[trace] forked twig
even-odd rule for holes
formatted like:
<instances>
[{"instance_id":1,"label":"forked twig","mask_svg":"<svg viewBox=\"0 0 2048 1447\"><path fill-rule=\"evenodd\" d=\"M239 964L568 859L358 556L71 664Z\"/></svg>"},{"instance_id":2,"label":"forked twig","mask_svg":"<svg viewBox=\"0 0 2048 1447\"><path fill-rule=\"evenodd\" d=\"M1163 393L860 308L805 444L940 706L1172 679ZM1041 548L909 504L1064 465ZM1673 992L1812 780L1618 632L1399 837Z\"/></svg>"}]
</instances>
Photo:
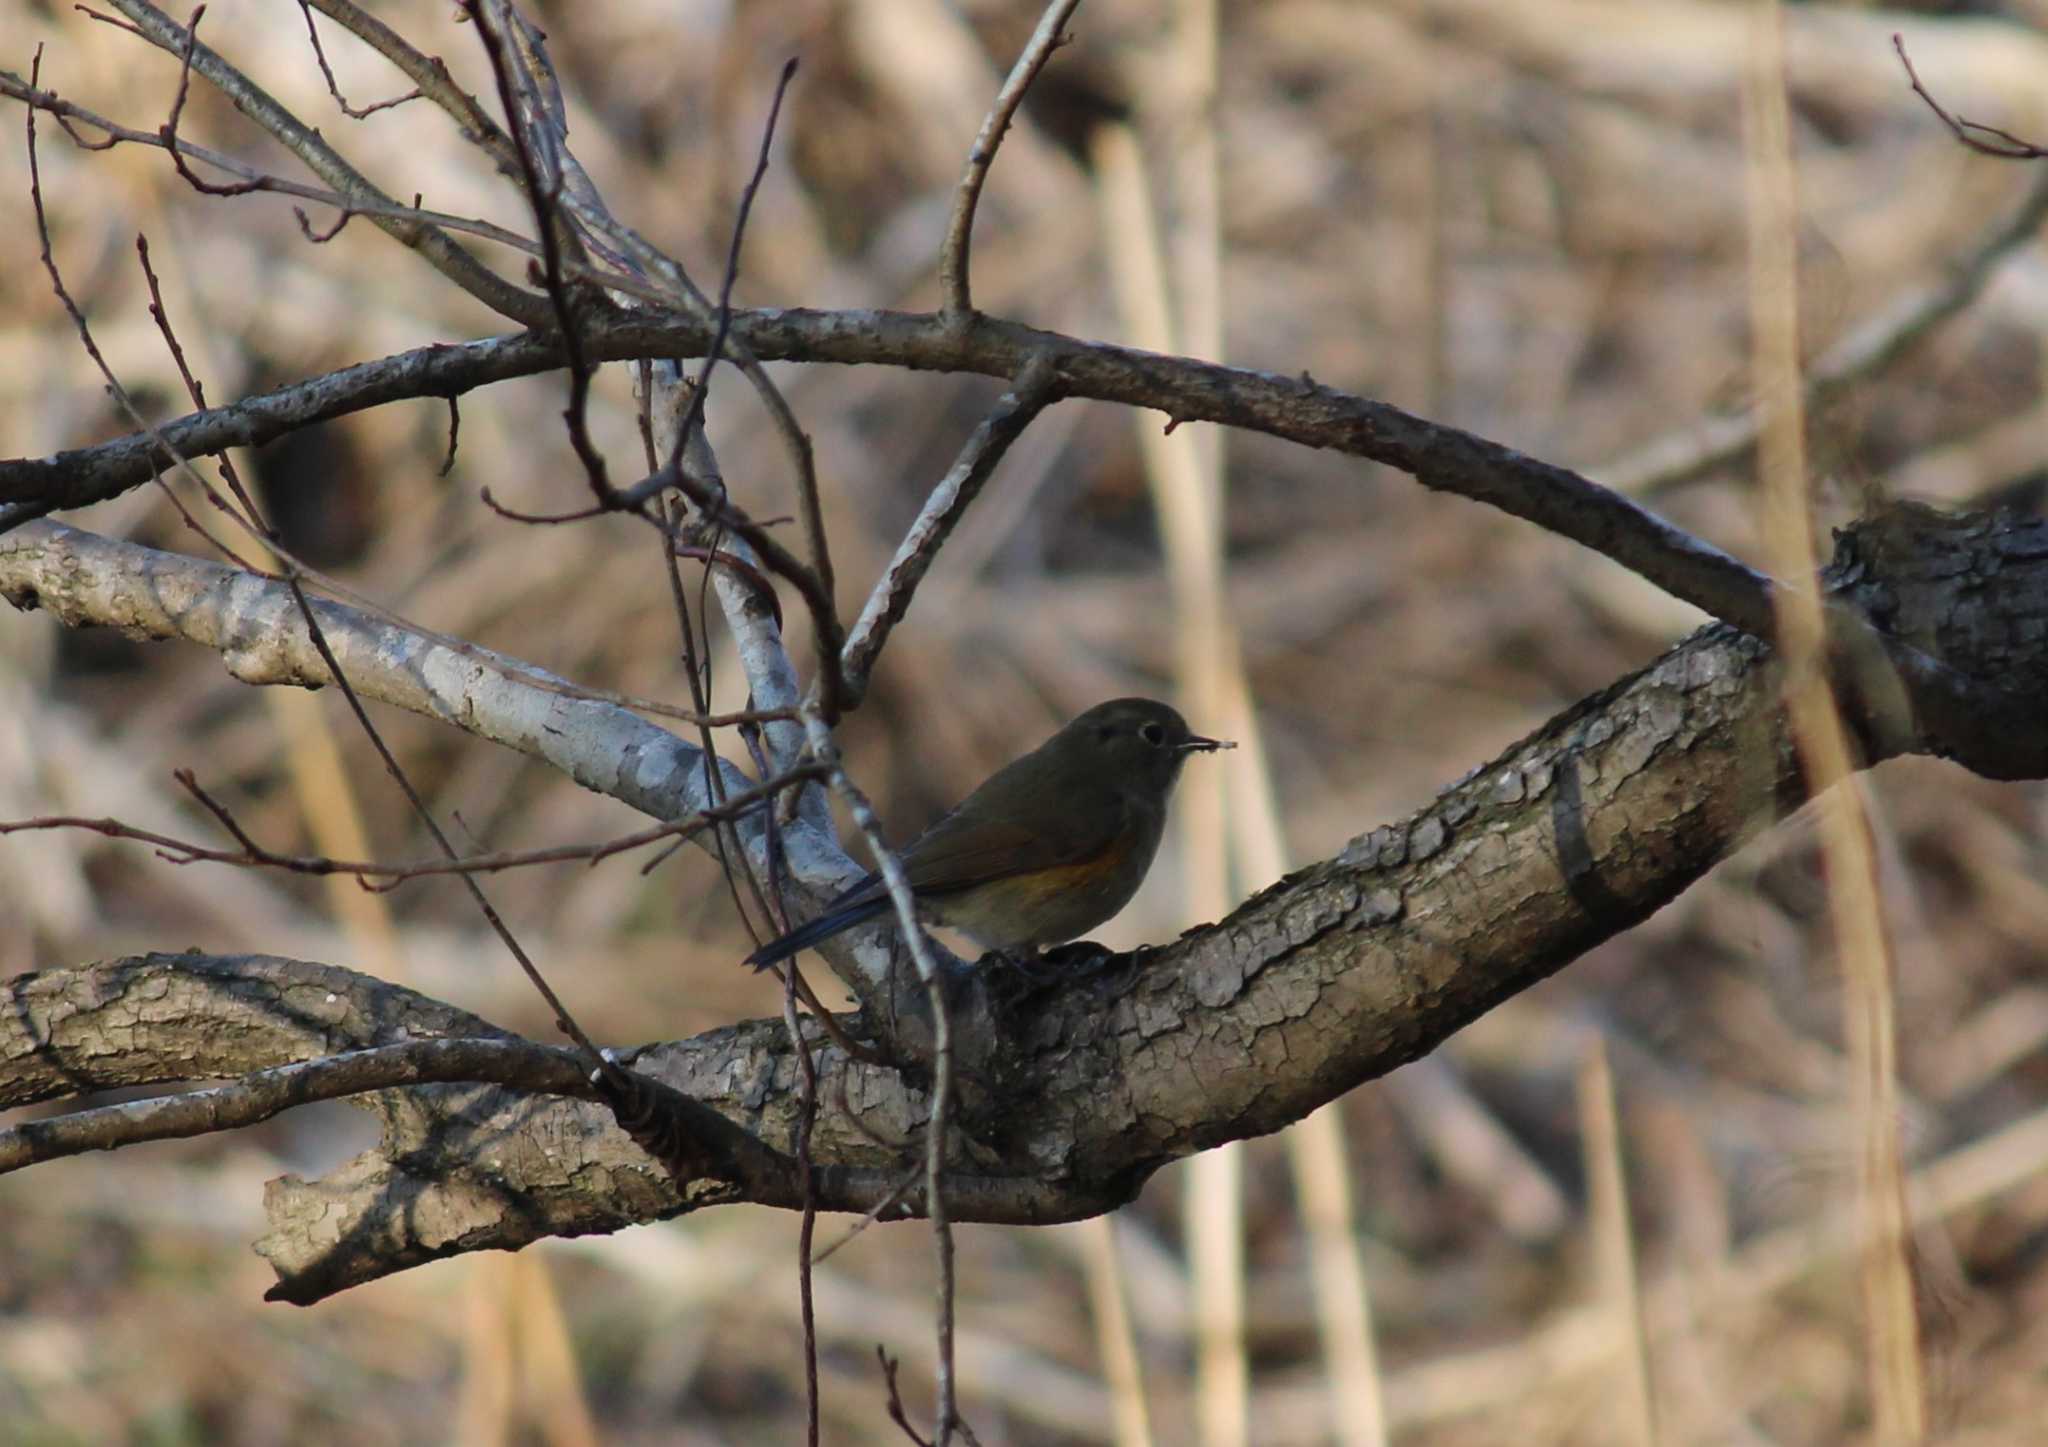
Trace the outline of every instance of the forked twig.
<instances>
[{"instance_id":1,"label":"forked twig","mask_svg":"<svg viewBox=\"0 0 2048 1447\"><path fill-rule=\"evenodd\" d=\"M327 59L314 22L309 0L298 0L307 27L308 37L314 56L330 94L344 113L352 119L363 119L382 110L391 109L423 97L424 93L417 85L409 92L359 108L351 105L343 95Z\"/></svg>"},{"instance_id":2,"label":"forked twig","mask_svg":"<svg viewBox=\"0 0 2048 1447\"><path fill-rule=\"evenodd\" d=\"M216 52L196 40L189 31L147 0L110 0L129 20L124 24L86 8L87 15L128 30L182 60L232 101L238 110L274 137L340 194L347 205L361 211L396 240L413 249L456 285L485 305L524 326L544 325L549 314L546 299L519 288L481 263L437 225L397 221L382 213L393 209L392 200L343 158L323 137Z\"/></svg>"},{"instance_id":3,"label":"forked twig","mask_svg":"<svg viewBox=\"0 0 2048 1447\"><path fill-rule=\"evenodd\" d=\"M2048 150L2003 129L1971 121L1954 115L1940 104L1924 87L1909 57L1900 34L1894 32L1892 39L1894 48L1904 67L1912 89L1963 145L1982 154L2005 159L2036 159L2048 155Z\"/></svg>"}]
</instances>

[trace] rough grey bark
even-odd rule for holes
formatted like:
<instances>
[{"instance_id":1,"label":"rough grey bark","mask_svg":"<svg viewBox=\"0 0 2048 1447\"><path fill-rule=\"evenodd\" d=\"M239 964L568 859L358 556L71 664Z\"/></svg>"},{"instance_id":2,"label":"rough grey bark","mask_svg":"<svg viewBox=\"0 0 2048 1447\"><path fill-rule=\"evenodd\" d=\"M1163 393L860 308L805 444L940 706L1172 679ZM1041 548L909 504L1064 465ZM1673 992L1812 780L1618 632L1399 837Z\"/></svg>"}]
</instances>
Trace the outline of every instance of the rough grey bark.
<instances>
[{"instance_id":1,"label":"rough grey bark","mask_svg":"<svg viewBox=\"0 0 2048 1447\"><path fill-rule=\"evenodd\" d=\"M1377 828L1173 945L1035 983L995 970L962 978L953 1015L967 1061L947 1198L955 1220L1060 1221L1113 1208L1169 1159L1288 1125L1345 1090L1425 1053L1471 1019L1659 908L1803 793L1780 713L1780 670L1766 646L1716 623L1643 670L1572 708L1398 825ZM260 1249L280 1274L275 1296L301 1302L441 1256L623 1226L734 1198L793 1204L797 1186L745 1189L709 1176L680 1189L592 1103L487 1087L423 1087L374 1095L384 1142L324 1179L275 1181ZM59 1098L105 1087L225 1078L326 1051L493 1030L455 1009L329 965L148 955L10 981L0 1104ZM2041 696L2048 621L2048 534L2038 523L1906 513L1847 537L1836 570L1843 595L1953 666ZM925 1104L917 1069L861 1065L819 1039L822 1109L813 1142L821 1206L862 1211L882 1202L911 1159ZM636 1066L714 1108L776 1151L791 1147L797 1102L793 1056L780 1021L753 1021L639 1053Z\"/></svg>"},{"instance_id":2,"label":"rough grey bark","mask_svg":"<svg viewBox=\"0 0 2048 1447\"><path fill-rule=\"evenodd\" d=\"M1337 855L1286 879L1177 943L1033 983L997 969L963 977L953 1011L964 1067L947 1202L955 1220L1048 1222L1092 1214L1125 1202L1160 1164L1225 1141L1277 1130L1361 1082L1420 1056L1478 1015L1655 911L1803 794L1780 710L1781 672L1765 644L1717 624L1553 720L1406 821L1362 833ZM795 1179L747 1188L707 1176L682 1190L592 1103L487 1087L432 1086L372 1097L386 1132L379 1146L317 1182L284 1177L268 1193L272 1228L258 1245L280 1273L275 1296L303 1302L436 1257L618 1227L721 1201L795 1202ZM152 956L30 976L10 983L0 1104L64 1097L103 1087L225 1077L315 1053L490 1028L443 1005L331 966L272 960ZM1846 537L1834 572L1842 593L1948 664L2034 699L2048 692L2048 527L2008 518L1944 519L1909 509ZM912 1161L925 1103L918 1071L857 1064L819 1040L822 1110L813 1141L820 1205L862 1211L883 1202ZM780 1021L753 1021L643 1051L634 1064L720 1112L775 1151L790 1148L797 1105L792 1049ZM1901 738L1911 731L1869 725L1867 738Z\"/></svg>"}]
</instances>

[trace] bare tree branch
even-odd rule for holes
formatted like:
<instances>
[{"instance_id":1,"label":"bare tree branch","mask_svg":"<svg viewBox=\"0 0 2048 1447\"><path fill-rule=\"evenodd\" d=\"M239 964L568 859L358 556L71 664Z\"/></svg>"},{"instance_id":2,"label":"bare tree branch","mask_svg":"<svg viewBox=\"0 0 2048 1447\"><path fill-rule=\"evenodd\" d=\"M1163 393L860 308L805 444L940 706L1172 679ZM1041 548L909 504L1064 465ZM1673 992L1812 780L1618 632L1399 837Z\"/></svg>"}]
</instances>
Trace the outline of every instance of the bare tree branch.
<instances>
[{"instance_id":1,"label":"bare tree branch","mask_svg":"<svg viewBox=\"0 0 2048 1447\"><path fill-rule=\"evenodd\" d=\"M1001 973L952 980L947 999L961 1094L940 1199L950 1220L1070 1220L1125 1200L1160 1163L1219 1142L1276 1129L1364 1080L1426 1052L1460 1026L1660 907L1804 791L1782 716L1781 672L1761 643L1714 626L1641 673L1583 701L1401 823L1362 834L1337 855L1274 886L1215 926L1076 978L1020 987ZM280 1297L302 1301L457 1250L512 1246L555 1232L602 1230L714 1201L749 1199L796 1209L804 1196L794 1179L763 1190L704 1179L679 1189L627 1145L601 1109L528 1097L422 1090L385 1098L386 1142L321 1183L286 1181L272 1191L273 1232L263 1246L281 1273ZM429 1001L396 1009L405 992L322 966L155 958L21 979L0 1027L0 1104L65 1097L108 1085L246 1072L318 1054L433 1034L490 1034ZM2048 612L2048 556L2039 522L1940 520L1910 510L1850 533L1834 579L1852 595L1885 594L1906 637L1939 632L1959 648L1945 662L2048 696L2037 641ZM818 1209L867 1211L899 1189L902 1153L931 1104L915 1080L813 1041L823 1110L812 1139ZM802 1108L785 1026L769 1019L638 1053L631 1064L733 1120L770 1152L790 1154ZM271 1022L254 1029L223 1029L223 1011ZM1992 571L2002 580L1995 593L1970 583ZM892 1210L922 1211L919 1191ZM344 621L322 617L343 647Z\"/></svg>"},{"instance_id":2,"label":"bare tree branch","mask_svg":"<svg viewBox=\"0 0 2048 1447\"><path fill-rule=\"evenodd\" d=\"M361 202L375 224L400 243L417 251L449 280L501 315L529 326L546 325L548 314L545 299L514 285L487 268L438 227L381 214L395 203L342 157L322 137L211 48L197 42L189 31L146 0L111 0L132 21L135 33L177 57L189 56L192 69L215 86L235 107L279 141L352 205Z\"/></svg>"},{"instance_id":3,"label":"bare tree branch","mask_svg":"<svg viewBox=\"0 0 2048 1447\"><path fill-rule=\"evenodd\" d=\"M1962 145L1981 154L2003 159L2028 160L2048 156L2048 150L2009 131L1957 117L1941 105L1924 87L1905 48L1902 36L1894 32L1892 38L1893 46L1906 72L1912 90L1943 123Z\"/></svg>"},{"instance_id":4,"label":"bare tree branch","mask_svg":"<svg viewBox=\"0 0 2048 1447\"><path fill-rule=\"evenodd\" d=\"M468 233L530 254L538 254L538 246L529 238L479 218L471 218L393 202L380 205L363 198L347 198L336 191L282 178L223 152L195 144L179 136L175 145L179 152L251 184L244 189L290 196L335 208L344 215L382 216L397 222L436 226L445 230ZM0 70L0 93L56 117L74 142L89 149L109 149L118 144L134 144L169 150L170 143L162 132L145 132L114 122L51 91L37 88L11 71ZM71 127L74 121L103 132L106 139L92 143Z\"/></svg>"},{"instance_id":5,"label":"bare tree branch","mask_svg":"<svg viewBox=\"0 0 2048 1447\"><path fill-rule=\"evenodd\" d=\"M542 671L474 646L461 651L373 619L342 604L315 601L313 607L337 657L361 696L453 724L466 732L548 761L582 785L666 821L714 804L703 792L699 750L616 705L564 696L529 681ZM41 608L72 626L112 624L133 638L192 641L222 654L231 673L245 682L320 687L333 682L298 618L287 586L231 568L110 539L41 521L0 536L0 594L22 608ZM753 785L733 769L727 783L735 794Z\"/></svg>"},{"instance_id":6,"label":"bare tree branch","mask_svg":"<svg viewBox=\"0 0 2048 1447\"><path fill-rule=\"evenodd\" d=\"M1809 411L1823 408L1854 386L1882 373L1939 325L1974 304L2001 266L2022 248L2034 242L2048 214L2048 170L2042 170L2011 215L1983 235L1968 252L1952 261L1943 277L1896 300L1848 332L1822 354L1803 376L1803 403ZM1738 464L1753 453L1765 421L1764 410L1752 408L1737 416L1700 418L1592 470L1595 478L1618 491L1639 496L1656 496Z\"/></svg>"},{"instance_id":7,"label":"bare tree branch","mask_svg":"<svg viewBox=\"0 0 2048 1447\"><path fill-rule=\"evenodd\" d=\"M973 222L981 192L998 149L1026 92L1055 50L1067 40L1062 30L1081 0L1051 0L1003 84L972 145L958 190L939 258L939 276L944 312L962 318L973 311L969 280L969 255Z\"/></svg>"},{"instance_id":8,"label":"bare tree branch","mask_svg":"<svg viewBox=\"0 0 2048 1447\"><path fill-rule=\"evenodd\" d=\"M480 874L565 862L591 863L668 840L687 840L718 822L736 820L754 806L769 800L801 778L822 777L820 766L808 767L729 796L716 808L595 844L570 845L388 863L279 853L249 840L230 819L223 819L243 843L237 850L219 849L133 826L116 819L69 816L40 816L16 821L0 820L0 835L56 829L78 829L152 846L161 858L176 865L205 862L275 869L318 876L337 874L351 875L365 882L381 881L380 890L409 879L461 873ZM181 780L191 786L189 771L181 771Z\"/></svg>"},{"instance_id":9,"label":"bare tree branch","mask_svg":"<svg viewBox=\"0 0 2048 1447\"><path fill-rule=\"evenodd\" d=\"M1206 420L1373 460L1411 472L1425 485L1484 502L1593 548L1671 592L1748 631L1768 634L1771 616L1766 580L1745 565L1582 476L1471 434L1313 381L1084 341L979 316L964 336L937 313L740 309L733 313L732 335L756 357L842 363L878 363L1015 378L1040 352L1060 393L1164 411L1175 424ZM440 396L562 364L559 346L536 339L508 338L481 344L468 367L418 351L388 360L396 373L355 368L322 380L317 400L300 391L288 403L298 426L405 396ZM100 500L147 479L149 451L141 442L123 439L45 461L0 463L0 529L29 514L42 485L96 470L100 458L119 469L120 485L72 485L60 507ZM637 313L591 318L584 338L594 359L700 355L712 333L702 322ZM166 425L164 435L183 447L185 427L204 431L214 446L267 439L286 429L256 431L253 417L272 417L282 397L241 403L255 415L236 424L213 413Z\"/></svg>"},{"instance_id":10,"label":"bare tree branch","mask_svg":"<svg viewBox=\"0 0 2048 1447\"><path fill-rule=\"evenodd\" d=\"M151 1097L32 1121L0 1131L0 1174L72 1155L156 1141L194 1137L258 1124L296 1106L398 1087L433 1083L496 1084L539 1094L592 1096L584 1068L572 1052L514 1039L457 1039L410 1042L335 1054L256 1071L229 1085L176 1095Z\"/></svg>"},{"instance_id":11,"label":"bare tree branch","mask_svg":"<svg viewBox=\"0 0 2048 1447\"><path fill-rule=\"evenodd\" d=\"M933 489L874 588L845 645L844 660L849 704L857 704L865 695L874 664L895 625L905 616L917 586L1012 444L1057 395L1050 386L1050 369L1034 359L976 428L947 473Z\"/></svg>"}]
</instances>

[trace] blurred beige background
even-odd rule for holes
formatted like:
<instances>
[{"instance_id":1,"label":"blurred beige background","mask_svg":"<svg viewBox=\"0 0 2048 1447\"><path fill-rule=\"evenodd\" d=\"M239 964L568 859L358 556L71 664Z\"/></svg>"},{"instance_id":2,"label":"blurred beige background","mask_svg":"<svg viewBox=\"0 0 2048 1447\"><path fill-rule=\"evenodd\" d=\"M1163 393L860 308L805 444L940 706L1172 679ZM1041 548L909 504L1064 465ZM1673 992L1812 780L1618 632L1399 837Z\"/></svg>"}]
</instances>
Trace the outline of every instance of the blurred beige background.
<instances>
[{"instance_id":1,"label":"blurred beige background","mask_svg":"<svg viewBox=\"0 0 2048 1447\"><path fill-rule=\"evenodd\" d=\"M1839 1250L1848 1157L1835 970L1810 834L1794 820L1639 928L1342 1107L1393 1438L1411 1444L1623 1441L1620 1340L1594 1272L1574 1081L1596 1038L1612 1057L1665 1440L1833 1444L1866 1431L1855 1280ZM1747 402L1741 105L1748 7L1734 4L1275 1L1222 7L1215 132L1223 358L1351 388L1601 476ZM267 1177L335 1165L366 1128L335 1106L240 1135L61 1162L0 1183L0 1442L786 1442L801 1437L793 1216L751 1209L408 1273L308 1311L260 1304L269 1271L248 1250ZM1401 475L1251 437L1225 437L1227 592L1297 863L1417 806L1569 702L1650 660L1696 620L1604 561ZM538 9L571 100L572 143L620 215L713 280L780 62L802 60L746 244L744 305L930 307L937 244L965 150L1037 7L919 0L723 4L612 0ZM1870 778L1900 967L1903 1127L1929 1215L1918 1240L1925 1355L1944 1441L2017 1442L2048 1413L2048 1010L2041 792L1910 760ZM901 838L1078 708L1117 693L1174 691L1176 621L1138 432L1163 420L1067 401L1028 432L939 563L844 736L850 760ZM414 402L338 421L241 459L306 555L407 616L595 684L683 702L673 615L653 540L621 522L523 529L478 502L554 511L582 501L555 375L465 396L455 469L441 478L447 409ZM44 120L39 153L56 254L111 363L158 417L185 411L133 257L145 231L181 338L215 402L365 358L505 329L361 220L315 247L277 197L200 198L156 151L81 152ZM1796 6L1789 19L1808 347L1815 355L1945 274L2036 182L2030 170L1963 154L1907 89L1889 38L1901 30L1927 85L1963 115L2048 138L2048 10L2010 6ZM247 690L200 652L143 646L0 615L0 817L69 811L204 834L170 772L186 765L276 847L340 852L352 817L378 856L413 857L422 842L338 699ZM452 884L428 880L373 901L354 886L170 865L92 835L0 839L0 975L156 947L263 950L369 968L544 1038L549 1020ZM1162 0L1090 0L997 162L976 233L975 301L988 312L1084 336L1127 339L1106 230L1108 126L1134 135L1172 267L1204 242L1189 12ZM1823 513L1839 522L1873 493L2038 506L2047 271L2031 244L2005 263L1982 299L1816 416ZM710 859L687 850L644 879L627 860L499 880L491 893L595 1035L675 1037L774 1008ZM963 1401L986 1443L1115 1440L1081 1233L970 1227L960 1232ZM997 385L893 370L776 369L815 444L848 617ZM511 190L424 104L349 121L326 94L295 6L222 0L201 31L393 194L530 230ZM18 104L0 105L0 451L33 457L126 432L37 262ZM826 1439L893 1442L872 1346L900 1354L917 1403L929 1373L930 1250L922 1227L873 1229L818 1270ZM1250 1441L1330 1440L1308 1249L1279 1141L1245 1156ZM403 716L378 717L440 812L489 849L600 839L638 821L523 760ZM1178 1171L1164 1173L1113 1228L1155 1434L1167 1443L1197 1430ZM73 10L0 0L8 68L44 44L43 85L139 129L161 124L177 85L172 59ZM788 472L750 400L727 378L710 414L726 477L758 517L790 511ZM1740 463L1655 490L1655 508L1753 559L1754 480ZM487 91L477 43L445 4L388 3L377 13ZM1173 852L1106 941L1161 940L1198 921ZM70 520L164 547L204 549L148 488ZM185 135L300 175L210 90L194 87ZM372 54L321 21L329 61L355 105L404 89ZM621 473L638 457L625 374L600 379L593 425ZM716 700L739 707L744 687L719 639Z\"/></svg>"}]
</instances>

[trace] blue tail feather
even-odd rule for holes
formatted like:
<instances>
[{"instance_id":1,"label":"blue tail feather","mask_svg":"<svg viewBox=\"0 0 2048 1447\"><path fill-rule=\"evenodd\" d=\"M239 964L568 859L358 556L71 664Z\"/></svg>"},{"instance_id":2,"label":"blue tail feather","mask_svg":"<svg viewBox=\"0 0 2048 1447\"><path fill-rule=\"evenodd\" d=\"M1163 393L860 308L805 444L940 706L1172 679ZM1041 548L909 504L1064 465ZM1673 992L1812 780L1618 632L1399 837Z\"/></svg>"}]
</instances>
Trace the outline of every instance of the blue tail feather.
<instances>
[{"instance_id":1,"label":"blue tail feather","mask_svg":"<svg viewBox=\"0 0 2048 1447\"><path fill-rule=\"evenodd\" d=\"M840 932L871 919L889 907L888 895L881 894L839 906L765 944L748 956L744 963L759 970L775 964Z\"/></svg>"}]
</instances>

